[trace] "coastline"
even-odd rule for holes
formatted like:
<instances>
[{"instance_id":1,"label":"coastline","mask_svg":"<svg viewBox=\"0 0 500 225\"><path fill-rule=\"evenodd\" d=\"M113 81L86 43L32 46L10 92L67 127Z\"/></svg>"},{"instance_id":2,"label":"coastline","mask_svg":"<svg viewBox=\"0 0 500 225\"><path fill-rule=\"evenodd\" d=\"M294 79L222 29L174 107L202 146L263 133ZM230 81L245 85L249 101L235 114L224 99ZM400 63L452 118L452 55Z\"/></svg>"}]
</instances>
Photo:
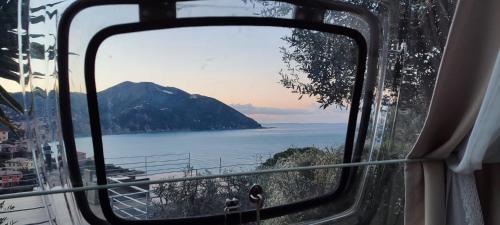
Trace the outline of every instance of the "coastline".
<instances>
[{"instance_id":1,"label":"coastline","mask_svg":"<svg viewBox=\"0 0 500 225\"><path fill-rule=\"evenodd\" d=\"M191 132L195 133L200 132L218 132L231 131L254 130L258 130L273 129L278 128L282 125L317 125L321 126L322 125L326 126L337 125L343 125L347 126L347 123L303 123L285 122L283 123L259 123L262 127L254 128L249 128L227 129L200 129L196 130L190 129L186 129L164 130L146 131L130 132L124 132L104 133L103 136L112 136L125 135L148 134L153 134L174 133L186 133ZM91 137L91 135L79 135L75 134L75 138L84 138Z\"/></svg>"}]
</instances>

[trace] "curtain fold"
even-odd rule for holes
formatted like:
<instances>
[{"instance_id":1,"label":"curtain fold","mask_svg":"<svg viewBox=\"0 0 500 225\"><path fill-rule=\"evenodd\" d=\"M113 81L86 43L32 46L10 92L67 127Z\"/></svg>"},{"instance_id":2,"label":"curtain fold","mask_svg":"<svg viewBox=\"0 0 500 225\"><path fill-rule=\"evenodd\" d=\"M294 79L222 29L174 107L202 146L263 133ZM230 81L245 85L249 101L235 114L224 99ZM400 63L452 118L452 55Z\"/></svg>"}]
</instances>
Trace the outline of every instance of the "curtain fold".
<instances>
[{"instance_id":1,"label":"curtain fold","mask_svg":"<svg viewBox=\"0 0 500 225\"><path fill-rule=\"evenodd\" d=\"M493 223L488 219L483 220L483 215L489 211L490 203L486 204L481 200L484 196L478 195L475 179L471 173L465 174L456 173L449 169L456 165L472 165L470 161L461 161L474 158L474 168L484 160L472 157L476 146L467 147L471 136L478 135L470 133L475 129L484 130L483 127L475 128L486 91L490 83L499 52L500 42L500 1L496 0L462 0L458 2L440 67L436 84L428 115L420 136L409 155L410 159L428 158L436 160L427 162L407 164L405 170L405 225L439 225L450 224L457 225L462 224L481 225L482 220L487 225L500 224L500 220ZM497 119L488 123L500 123ZM490 132L496 132L493 128ZM486 145L492 145L489 141ZM500 201L493 204L500 204Z\"/></svg>"},{"instance_id":2,"label":"curtain fold","mask_svg":"<svg viewBox=\"0 0 500 225\"><path fill-rule=\"evenodd\" d=\"M476 181L478 193L483 214L485 224L492 225L500 224L500 215L499 211L500 207L500 162L495 164L488 164L484 165L482 170L479 170L475 172Z\"/></svg>"},{"instance_id":3,"label":"curtain fold","mask_svg":"<svg viewBox=\"0 0 500 225\"><path fill-rule=\"evenodd\" d=\"M447 161L449 168L456 173L465 174L471 174L476 170L482 169L483 161L489 163L500 162L500 154L497 153L500 148L500 100L498 99L500 95L500 53L497 53L497 55L495 63L481 107L473 128L467 142L466 147L460 149L460 151L452 154Z\"/></svg>"}]
</instances>

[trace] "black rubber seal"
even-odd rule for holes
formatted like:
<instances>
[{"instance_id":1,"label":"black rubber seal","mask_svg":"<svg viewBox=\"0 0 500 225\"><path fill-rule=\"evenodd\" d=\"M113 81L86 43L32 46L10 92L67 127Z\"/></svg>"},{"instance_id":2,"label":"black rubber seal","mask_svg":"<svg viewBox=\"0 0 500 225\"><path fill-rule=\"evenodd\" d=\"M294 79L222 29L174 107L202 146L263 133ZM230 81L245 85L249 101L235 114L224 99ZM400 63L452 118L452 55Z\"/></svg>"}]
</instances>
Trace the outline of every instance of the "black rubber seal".
<instances>
[{"instance_id":1,"label":"black rubber seal","mask_svg":"<svg viewBox=\"0 0 500 225\"><path fill-rule=\"evenodd\" d=\"M151 21L117 25L106 28L97 33L92 39L85 55L85 77L91 129L96 167L97 183L102 186L107 183L104 158L96 89L95 84L95 60L98 49L101 43L113 35L152 30L186 27L213 26L263 26L296 28L314 30L345 36L353 39L358 48L358 56L357 69L350 110L343 163L355 162L360 160L365 138L367 133L373 95L376 66L376 47L370 46L369 57L366 41L362 34L353 29L335 25L301 20L274 18L246 17L201 17L199 18L186 18L163 21ZM76 2L65 11L59 25L58 36L58 57L61 122L71 181L74 187L83 186L75 148L71 109L68 70L68 48L69 30L72 20L77 13L90 6L117 4L142 4L153 1L125 0L114 0L108 1L94 0ZM92 224L219 224L223 224L226 220L224 214L216 215L143 221L127 220L116 216L112 211L107 189L100 189L99 196L102 211L108 222L98 218L90 209L84 192L75 192L75 198L79 209L86 220ZM322 205L339 199L346 194L353 181L356 168L344 167L341 171L339 181L329 194L284 205L261 209L261 219L268 219L302 211ZM243 222L251 222L256 220L255 210L241 211L241 218ZM343 3L340 7L320 4L329 10L336 9L343 11L352 11ZM361 101L363 95L363 107L357 137L355 142L358 114ZM378 43L378 36L371 35L370 39ZM365 81L365 75L367 61L369 66Z\"/></svg>"}]
</instances>

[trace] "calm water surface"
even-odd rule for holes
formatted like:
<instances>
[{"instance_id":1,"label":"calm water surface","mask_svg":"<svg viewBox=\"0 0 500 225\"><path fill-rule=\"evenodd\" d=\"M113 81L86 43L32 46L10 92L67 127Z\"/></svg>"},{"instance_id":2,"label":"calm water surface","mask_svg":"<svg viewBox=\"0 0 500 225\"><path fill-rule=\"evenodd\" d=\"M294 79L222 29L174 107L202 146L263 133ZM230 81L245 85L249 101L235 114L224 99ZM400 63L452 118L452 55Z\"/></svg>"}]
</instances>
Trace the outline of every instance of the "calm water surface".
<instances>
[{"instance_id":1,"label":"calm water surface","mask_svg":"<svg viewBox=\"0 0 500 225\"><path fill-rule=\"evenodd\" d=\"M129 134L123 135L107 135L103 137L104 151L107 163L119 163L128 168L140 168L146 160L152 172L156 166L162 170L169 168L175 169L183 166L187 163L195 168L203 168L244 164L254 164L262 161L276 153L283 151L290 147L306 147L313 146L321 148L338 146L344 143L347 124L263 124L267 129L230 130L224 131L167 132L163 133ZM93 155L93 151L90 137L76 138L77 151L86 152L88 157ZM145 154L151 157L144 158Z\"/></svg>"}]
</instances>

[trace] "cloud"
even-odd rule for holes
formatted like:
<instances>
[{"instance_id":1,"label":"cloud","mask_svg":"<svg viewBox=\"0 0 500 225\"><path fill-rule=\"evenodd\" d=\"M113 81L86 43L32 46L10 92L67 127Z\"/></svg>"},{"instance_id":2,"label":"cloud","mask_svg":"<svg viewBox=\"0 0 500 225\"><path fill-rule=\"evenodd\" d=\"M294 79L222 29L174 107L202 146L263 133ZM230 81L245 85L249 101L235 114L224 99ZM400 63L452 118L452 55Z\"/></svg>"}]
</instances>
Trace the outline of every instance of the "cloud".
<instances>
[{"instance_id":1,"label":"cloud","mask_svg":"<svg viewBox=\"0 0 500 225\"><path fill-rule=\"evenodd\" d=\"M251 104L231 104L231 106L240 112L247 115L263 114L268 115L303 115L312 114L315 112L314 111L302 109L288 109L269 107L262 107L254 106Z\"/></svg>"},{"instance_id":2,"label":"cloud","mask_svg":"<svg viewBox=\"0 0 500 225\"><path fill-rule=\"evenodd\" d=\"M269 107L260 107L249 104L232 104L231 106L242 113L256 120L261 123L347 123L349 112L348 110L333 107L329 107L326 109L322 109L316 104L307 109L288 109Z\"/></svg>"}]
</instances>

